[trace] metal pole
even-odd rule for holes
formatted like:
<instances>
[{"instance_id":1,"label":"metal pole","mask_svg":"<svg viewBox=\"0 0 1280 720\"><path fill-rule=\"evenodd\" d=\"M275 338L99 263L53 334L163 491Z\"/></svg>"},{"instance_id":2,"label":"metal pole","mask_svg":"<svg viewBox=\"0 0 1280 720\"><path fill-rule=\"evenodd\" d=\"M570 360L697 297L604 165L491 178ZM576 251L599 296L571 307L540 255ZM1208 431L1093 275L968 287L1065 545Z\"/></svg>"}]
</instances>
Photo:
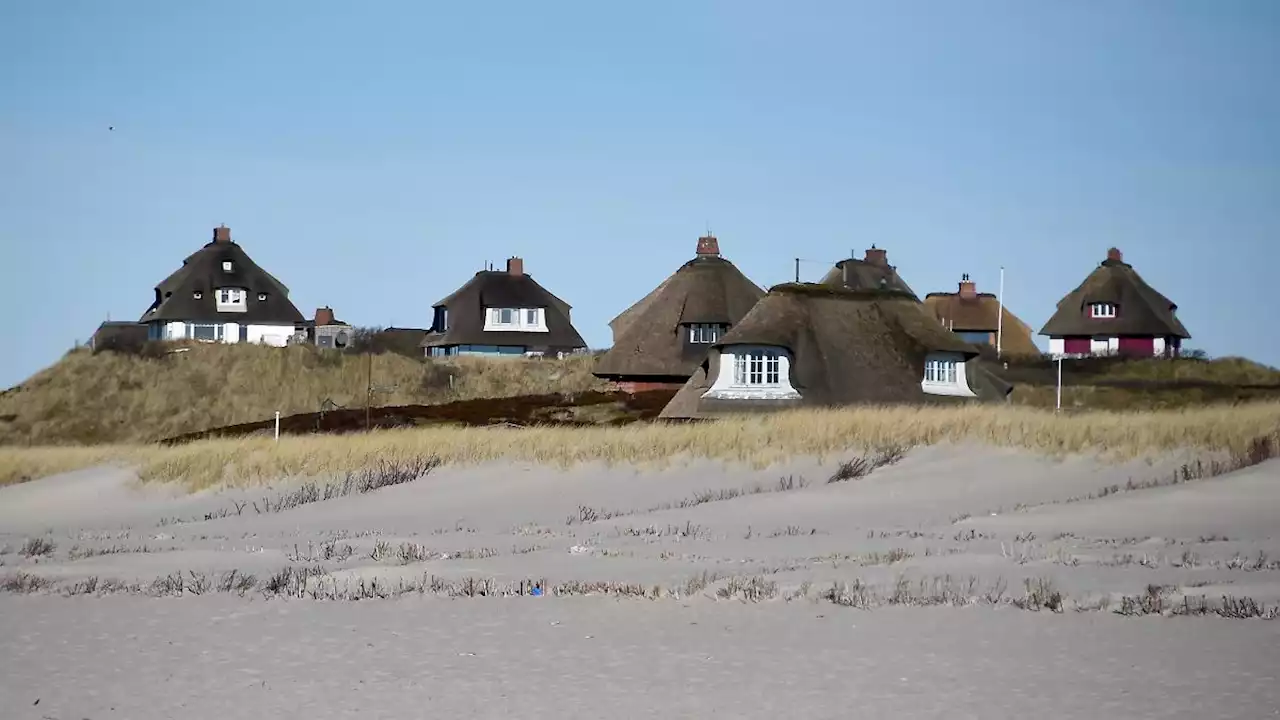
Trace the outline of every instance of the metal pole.
<instances>
[{"instance_id":1,"label":"metal pole","mask_svg":"<svg viewBox=\"0 0 1280 720\"><path fill-rule=\"evenodd\" d=\"M370 426L371 403L372 395L372 353L367 353L368 361L367 370L366 409L365 417L366 431L368 431Z\"/></svg>"},{"instance_id":2,"label":"metal pole","mask_svg":"<svg viewBox=\"0 0 1280 720\"><path fill-rule=\"evenodd\" d=\"M278 442L280 433L280 411L276 410L275 413L275 441Z\"/></svg>"},{"instance_id":3,"label":"metal pole","mask_svg":"<svg viewBox=\"0 0 1280 720\"><path fill-rule=\"evenodd\" d=\"M800 258L796 257L795 260L795 282L798 283L800 282Z\"/></svg>"},{"instance_id":4,"label":"metal pole","mask_svg":"<svg viewBox=\"0 0 1280 720\"><path fill-rule=\"evenodd\" d=\"M997 320L998 324L997 331L997 356L1000 357L1002 352L1002 331L1003 309L1004 273L1003 264L1000 268L1000 283L998 300L999 308L998 316Z\"/></svg>"},{"instance_id":5,"label":"metal pole","mask_svg":"<svg viewBox=\"0 0 1280 720\"><path fill-rule=\"evenodd\" d=\"M1060 354L1057 361L1057 376L1056 399L1056 405L1055 412L1059 412L1061 408L1062 386L1062 363L1063 359Z\"/></svg>"}]
</instances>

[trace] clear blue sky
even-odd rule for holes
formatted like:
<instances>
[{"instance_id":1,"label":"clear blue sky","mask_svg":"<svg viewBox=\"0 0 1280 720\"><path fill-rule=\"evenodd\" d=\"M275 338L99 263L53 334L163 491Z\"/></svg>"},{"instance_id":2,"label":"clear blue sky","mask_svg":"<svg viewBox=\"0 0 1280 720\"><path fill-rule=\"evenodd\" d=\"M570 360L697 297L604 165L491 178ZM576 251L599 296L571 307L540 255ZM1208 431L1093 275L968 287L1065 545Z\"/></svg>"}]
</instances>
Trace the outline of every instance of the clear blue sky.
<instances>
[{"instance_id":1,"label":"clear blue sky","mask_svg":"<svg viewBox=\"0 0 1280 720\"><path fill-rule=\"evenodd\" d=\"M1280 2L1216 0L898 0L879 2L570 2L34 1L0 3L0 218L8 347L0 356L0 386L13 385L54 360L106 318L135 319L148 307L155 286L224 222L255 260L284 281L304 315L327 303L356 325L427 326L431 307L487 262L520 254L530 274L572 304L575 324L593 347L608 346L607 321L692 256L696 238L710 224L726 254L760 285L789 280L795 256L829 262L877 243L918 293L953 289L962 272L992 292L1005 265L1007 303L1038 331L1056 305L1116 244L1150 283L1177 302L1195 347L1280 364L1280 349L1267 284L1280 259ZM817 280L825 266L806 263L802 277Z\"/></svg>"}]
</instances>

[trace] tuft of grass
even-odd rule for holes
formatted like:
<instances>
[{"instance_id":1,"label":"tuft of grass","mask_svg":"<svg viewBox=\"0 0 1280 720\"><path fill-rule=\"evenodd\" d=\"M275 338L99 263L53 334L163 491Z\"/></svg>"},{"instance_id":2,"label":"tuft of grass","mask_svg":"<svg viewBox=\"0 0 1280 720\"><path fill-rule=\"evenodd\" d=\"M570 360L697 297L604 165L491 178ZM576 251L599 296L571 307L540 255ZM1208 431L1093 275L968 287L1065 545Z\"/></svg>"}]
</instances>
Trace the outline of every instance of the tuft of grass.
<instances>
[{"instance_id":1,"label":"tuft of grass","mask_svg":"<svg viewBox=\"0 0 1280 720\"><path fill-rule=\"evenodd\" d=\"M663 464L682 459L704 458L763 467L802 455L822 457L847 453L851 447L879 448L976 442L1049 454L1096 453L1118 458L1146 457L1184 450L1247 454L1258 437L1274 443L1280 426L1280 401L1244 405L1143 412L1093 412L1064 414L1018 407L975 405L871 407L789 410L772 414L729 417L711 422L682 424L638 423L620 427L424 428L376 431L339 436L287 436L274 443L271 438L212 439L175 447L133 446L71 450L64 455L52 448L0 447L0 483L107 462L135 465L144 481L179 481L196 490L224 483L256 484L284 477L339 476L380 462L436 454L444 464L475 464L493 461L513 461L565 467L593 460L607 464Z\"/></svg>"},{"instance_id":2,"label":"tuft of grass","mask_svg":"<svg viewBox=\"0 0 1280 720\"><path fill-rule=\"evenodd\" d=\"M56 543L46 538L38 537L27 539L19 550L19 554L28 558L52 555L56 549Z\"/></svg>"},{"instance_id":3,"label":"tuft of grass","mask_svg":"<svg viewBox=\"0 0 1280 720\"><path fill-rule=\"evenodd\" d=\"M342 480L330 482L320 485L313 481L305 483L296 489L273 498L263 498L261 505L255 501L252 506L258 514L283 512L306 504L372 492L382 488L411 482L426 476L441 464L437 456L418 456L408 458L380 459L374 465L356 470L348 470Z\"/></svg>"},{"instance_id":4,"label":"tuft of grass","mask_svg":"<svg viewBox=\"0 0 1280 720\"><path fill-rule=\"evenodd\" d=\"M842 461L827 482L829 483L841 482L853 479L859 479L882 467L897 463L905 456L906 450L903 446L896 444L879 448L869 454L855 457L847 461Z\"/></svg>"}]
</instances>

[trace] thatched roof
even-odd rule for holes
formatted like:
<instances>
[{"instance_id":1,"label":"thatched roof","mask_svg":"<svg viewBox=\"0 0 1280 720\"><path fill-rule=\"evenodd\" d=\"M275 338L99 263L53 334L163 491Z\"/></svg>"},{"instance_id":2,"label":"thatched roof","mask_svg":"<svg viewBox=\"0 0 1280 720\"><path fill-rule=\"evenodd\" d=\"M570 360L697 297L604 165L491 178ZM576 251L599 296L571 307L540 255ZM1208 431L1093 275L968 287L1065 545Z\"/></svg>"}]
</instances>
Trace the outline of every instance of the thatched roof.
<instances>
[{"instance_id":1,"label":"thatched roof","mask_svg":"<svg viewBox=\"0 0 1280 720\"><path fill-rule=\"evenodd\" d=\"M1176 305L1145 282L1130 264L1123 262L1121 251L1111 248L1106 259L1076 288L1059 301L1056 312L1043 327L1039 334L1053 336L1134 335L1144 336L1189 338L1190 334L1175 315ZM1087 307L1094 303L1110 303L1118 306L1118 315L1114 318L1088 318Z\"/></svg>"},{"instance_id":2,"label":"thatched roof","mask_svg":"<svg viewBox=\"0 0 1280 720\"><path fill-rule=\"evenodd\" d=\"M915 292L911 288L899 275L896 267L888 264L886 250L873 246L867 249L862 259L850 258L840 261L821 279L820 284L839 286L855 290L877 290L884 289L900 291L915 296Z\"/></svg>"},{"instance_id":3,"label":"thatched roof","mask_svg":"<svg viewBox=\"0 0 1280 720\"><path fill-rule=\"evenodd\" d=\"M570 321L571 306L542 286L523 270L523 261L519 258L510 258L505 271L487 270L478 272L456 291L434 304L433 308L446 308L448 313L447 328L442 332L434 326L422 341L422 347L437 347L457 345L501 345L565 351L585 348L586 344ZM509 308L543 308L548 332L484 332L485 309L490 307Z\"/></svg>"},{"instance_id":4,"label":"thatched roof","mask_svg":"<svg viewBox=\"0 0 1280 720\"><path fill-rule=\"evenodd\" d=\"M984 400L1005 400L1011 387L986 372L976 370L979 349L942 327L911 293L898 290L847 290L827 285L789 283L773 287L742 321L714 345L714 350L664 410L663 417L695 417L722 412L801 406L833 406L863 403L876 404L942 402L958 400L925 394L921 388L926 356L933 352L954 352L965 358L970 387ZM720 349L739 344L784 347L792 357L791 384L803 397L793 401L734 401L703 399L719 369Z\"/></svg>"},{"instance_id":5,"label":"thatched roof","mask_svg":"<svg viewBox=\"0 0 1280 720\"><path fill-rule=\"evenodd\" d=\"M959 284L958 291L953 293L929 293L924 300L925 307L946 327L957 332L1001 332L1001 346L1004 353L1018 355L1035 355L1041 352L1032 339L1032 328L1005 307L1001 308L1000 300L995 294L977 292L975 284L965 275ZM1003 319L1002 328L999 319L1002 315Z\"/></svg>"},{"instance_id":6,"label":"thatched roof","mask_svg":"<svg viewBox=\"0 0 1280 720\"><path fill-rule=\"evenodd\" d=\"M146 323L157 321L190 321L233 322L243 324L294 325L303 321L303 316L288 298L288 288L276 278L256 264L238 244L231 240L230 229L223 226L214 229L214 239L184 260L182 266L155 287L156 298L139 321ZM246 312L221 312L217 311L214 291L222 286L247 289ZM231 262L230 271L224 270L225 262ZM258 299L264 293L265 299Z\"/></svg>"},{"instance_id":7,"label":"thatched roof","mask_svg":"<svg viewBox=\"0 0 1280 720\"><path fill-rule=\"evenodd\" d=\"M700 237L697 256L685 263L655 289L610 322L614 335L613 347L598 359L593 373L598 377L616 379L631 377L687 378L706 354L709 346L688 343L688 325L704 323L735 326L766 292L753 283L732 263L719 255L718 241L712 236Z\"/></svg>"}]
</instances>

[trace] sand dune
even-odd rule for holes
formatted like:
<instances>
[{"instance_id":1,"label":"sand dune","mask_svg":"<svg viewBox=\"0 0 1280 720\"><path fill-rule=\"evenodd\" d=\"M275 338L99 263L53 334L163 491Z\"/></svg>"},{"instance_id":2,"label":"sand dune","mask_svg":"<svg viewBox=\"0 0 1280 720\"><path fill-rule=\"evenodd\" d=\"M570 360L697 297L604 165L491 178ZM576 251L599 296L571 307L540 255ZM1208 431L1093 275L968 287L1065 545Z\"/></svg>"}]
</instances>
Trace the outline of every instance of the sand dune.
<instances>
[{"instance_id":1,"label":"sand dune","mask_svg":"<svg viewBox=\"0 0 1280 720\"><path fill-rule=\"evenodd\" d=\"M759 471L702 461L655 471L587 465L570 470L514 465L442 468L417 481L276 512L255 511L298 485L183 495L168 487L139 487L125 469L93 469L0 489L0 620L4 633L3 717L165 717L221 717L229 713L403 716L452 712L474 717L522 717L553 711L560 717L846 716L849 705L906 717L1265 717L1279 706L1280 622L1215 615L1228 595L1234 615L1272 612L1280 598L1280 460L1214 478L1188 479L1178 474L1185 457L1114 464L1080 456L1057 461L1004 448L938 446L918 449L865 477L828 484L837 462L804 459ZM543 596L465 597L476 589L524 591L537 580ZM255 581L230 593L217 588L231 571ZM346 604L311 597L394 596ZM1193 611L1196 617L1125 617Z\"/></svg>"}]
</instances>

